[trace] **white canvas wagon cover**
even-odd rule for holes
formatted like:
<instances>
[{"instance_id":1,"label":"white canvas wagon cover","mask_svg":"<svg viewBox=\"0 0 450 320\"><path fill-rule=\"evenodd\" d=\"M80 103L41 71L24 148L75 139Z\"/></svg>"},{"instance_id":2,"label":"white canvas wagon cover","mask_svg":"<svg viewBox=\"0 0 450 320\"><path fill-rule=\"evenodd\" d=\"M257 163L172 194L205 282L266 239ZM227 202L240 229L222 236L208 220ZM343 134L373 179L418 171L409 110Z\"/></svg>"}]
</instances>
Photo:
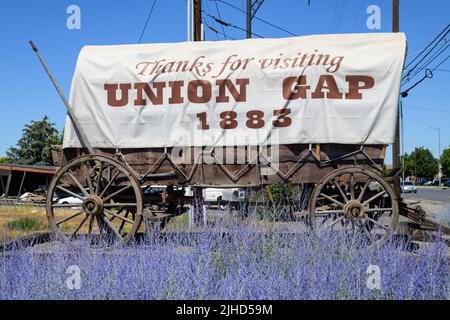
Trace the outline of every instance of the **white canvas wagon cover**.
<instances>
[{"instance_id":1,"label":"white canvas wagon cover","mask_svg":"<svg viewBox=\"0 0 450 320\"><path fill-rule=\"evenodd\" d=\"M230 146L280 144L326 143L355 144L391 144L394 140L400 84L407 42L403 33L375 33L368 34L317 35L276 39L253 39L236 41L198 42L106 46L86 46L80 52L70 91L70 104L93 148L143 148L185 146ZM70 119L66 118L64 137L64 148L81 146Z\"/></svg>"}]
</instances>

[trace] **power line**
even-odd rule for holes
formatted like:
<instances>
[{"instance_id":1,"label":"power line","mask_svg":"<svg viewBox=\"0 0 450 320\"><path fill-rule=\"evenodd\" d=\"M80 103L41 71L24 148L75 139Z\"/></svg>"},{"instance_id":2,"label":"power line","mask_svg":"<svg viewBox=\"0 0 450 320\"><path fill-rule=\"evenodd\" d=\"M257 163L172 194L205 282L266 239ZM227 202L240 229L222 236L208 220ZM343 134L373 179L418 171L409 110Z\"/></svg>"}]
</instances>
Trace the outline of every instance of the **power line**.
<instances>
[{"instance_id":1,"label":"power line","mask_svg":"<svg viewBox=\"0 0 450 320\"><path fill-rule=\"evenodd\" d=\"M219 17L219 19L222 19L221 16L217 1L218 0L215 0L215 5L217 13ZM224 27L222 24L221 26L223 34L226 37L224 38L228 37L226 35L225 29L224 31Z\"/></svg>"},{"instance_id":2,"label":"power line","mask_svg":"<svg viewBox=\"0 0 450 320\"><path fill-rule=\"evenodd\" d=\"M204 24L213 32L216 34L218 34L224 36L224 38L233 39L231 40L236 40L236 39L223 33L219 31L215 28L211 26L207 23L205 19L203 19Z\"/></svg>"},{"instance_id":3,"label":"power line","mask_svg":"<svg viewBox=\"0 0 450 320\"><path fill-rule=\"evenodd\" d=\"M407 77L404 82L403 84L404 84L410 81L418 74L423 70L425 69L448 48L450 45L446 45L445 47L439 49L427 60L425 62L422 66L420 66L418 70L411 75L412 76L409 75L411 71L409 71ZM446 42L448 41L446 40L445 40Z\"/></svg>"},{"instance_id":4,"label":"power line","mask_svg":"<svg viewBox=\"0 0 450 320\"><path fill-rule=\"evenodd\" d=\"M254 19L256 19L279 30L287 33L293 36L298 36L298 34L293 33L285 29L270 22L260 18L256 16L254 16ZM247 14L245 11L229 3L222 0L211 0L209 1L214 1L222 3L242 13Z\"/></svg>"},{"instance_id":5,"label":"power line","mask_svg":"<svg viewBox=\"0 0 450 320\"><path fill-rule=\"evenodd\" d=\"M446 72L450 72L450 69L436 69L433 71Z\"/></svg>"},{"instance_id":6,"label":"power line","mask_svg":"<svg viewBox=\"0 0 450 320\"><path fill-rule=\"evenodd\" d=\"M232 24L224 21L218 18L203 11L205 14L213 19L218 23L222 25L227 27L231 27L242 31L246 32L247 30L238 26ZM251 34L256 36L260 38L262 38L264 37L260 35L253 32L251 32Z\"/></svg>"},{"instance_id":7,"label":"power line","mask_svg":"<svg viewBox=\"0 0 450 320\"><path fill-rule=\"evenodd\" d=\"M416 72L410 77L411 73L424 61L443 40L447 42L446 36L450 31L450 24L448 24L422 51L419 55L406 65L405 69L409 71L402 77L402 81L408 78L407 83L422 70L427 67L430 62L430 59L426 62L420 67L418 72ZM416 59L420 59L412 68L408 69L408 68Z\"/></svg>"},{"instance_id":8,"label":"power line","mask_svg":"<svg viewBox=\"0 0 450 320\"><path fill-rule=\"evenodd\" d=\"M209 7L208 2L204 2L206 7L207 11L210 12L210 8ZM215 27L215 23L211 18L207 17L211 22L213 26L214 27ZM215 35L216 40L219 40L218 34L220 33L214 33ZM203 21L205 25L207 25L206 21L207 20L202 17L202 21Z\"/></svg>"},{"instance_id":9,"label":"power line","mask_svg":"<svg viewBox=\"0 0 450 320\"><path fill-rule=\"evenodd\" d=\"M144 35L146 29L150 19L152 13L155 6L157 0L154 0L153 4L152 5L151 9L149 13L146 21L140 36L138 42L139 43L141 43L143 35Z\"/></svg>"},{"instance_id":10,"label":"power line","mask_svg":"<svg viewBox=\"0 0 450 320\"><path fill-rule=\"evenodd\" d=\"M251 19L253 19L259 9L265 0L256 0L252 3L251 8L252 6Z\"/></svg>"},{"instance_id":11,"label":"power line","mask_svg":"<svg viewBox=\"0 0 450 320\"><path fill-rule=\"evenodd\" d=\"M445 59L444 59L436 66L431 70L434 71L446 61L450 56L449 54Z\"/></svg>"},{"instance_id":12,"label":"power line","mask_svg":"<svg viewBox=\"0 0 450 320\"><path fill-rule=\"evenodd\" d=\"M424 48L418 56L408 63L405 67L405 69L408 69L409 65L410 65L424 52L433 44L436 40L437 39L449 28L450 24L448 24L431 42ZM413 67L411 70L414 69ZM448 31L447 32L448 34ZM444 36L445 38L445 35Z\"/></svg>"}]
</instances>

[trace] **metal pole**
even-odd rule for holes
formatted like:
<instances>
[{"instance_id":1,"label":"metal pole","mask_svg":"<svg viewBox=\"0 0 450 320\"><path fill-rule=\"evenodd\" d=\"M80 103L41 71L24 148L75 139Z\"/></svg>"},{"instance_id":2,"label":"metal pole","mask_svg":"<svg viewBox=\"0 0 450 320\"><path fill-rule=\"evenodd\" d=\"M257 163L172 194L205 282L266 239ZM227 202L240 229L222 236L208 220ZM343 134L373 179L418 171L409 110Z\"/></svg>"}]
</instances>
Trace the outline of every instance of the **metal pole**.
<instances>
[{"instance_id":1,"label":"metal pole","mask_svg":"<svg viewBox=\"0 0 450 320\"><path fill-rule=\"evenodd\" d=\"M187 41L192 41L191 26L191 1L193 0L187 0Z\"/></svg>"},{"instance_id":2,"label":"metal pole","mask_svg":"<svg viewBox=\"0 0 450 320\"><path fill-rule=\"evenodd\" d=\"M201 29L201 0L194 0L194 41L200 41L202 40Z\"/></svg>"},{"instance_id":3,"label":"metal pole","mask_svg":"<svg viewBox=\"0 0 450 320\"><path fill-rule=\"evenodd\" d=\"M84 133L80 124L76 118L68 102L56 81L51 72L48 66L41 55L37 48L33 42L34 41L29 41L30 44L34 52L35 52L49 77L58 93L66 108L69 116L74 126L75 131L81 144L85 146L88 150L90 154L95 154L92 148L88 142L86 135Z\"/></svg>"},{"instance_id":4,"label":"metal pole","mask_svg":"<svg viewBox=\"0 0 450 320\"><path fill-rule=\"evenodd\" d=\"M394 142L392 147L393 169L399 168L401 167L400 154L400 134L399 129L400 125L399 112L397 116L395 136ZM392 9L393 13L392 16L392 32L399 32L399 0L392 0ZM394 177L394 192L397 199L400 199L400 177Z\"/></svg>"},{"instance_id":5,"label":"metal pole","mask_svg":"<svg viewBox=\"0 0 450 320\"><path fill-rule=\"evenodd\" d=\"M404 129L403 114L402 101L400 98L399 106L400 110L401 134L401 152L402 156L401 161L402 159L401 164L404 169L405 165L405 158L404 139ZM402 181L405 181L405 172L403 169L402 176Z\"/></svg>"},{"instance_id":6,"label":"metal pole","mask_svg":"<svg viewBox=\"0 0 450 320\"><path fill-rule=\"evenodd\" d=\"M247 0L247 13L246 30L246 38L249 39L251 38L251 15L252 3L251 5L252 0Z\"/></svg>"}]
</instances>

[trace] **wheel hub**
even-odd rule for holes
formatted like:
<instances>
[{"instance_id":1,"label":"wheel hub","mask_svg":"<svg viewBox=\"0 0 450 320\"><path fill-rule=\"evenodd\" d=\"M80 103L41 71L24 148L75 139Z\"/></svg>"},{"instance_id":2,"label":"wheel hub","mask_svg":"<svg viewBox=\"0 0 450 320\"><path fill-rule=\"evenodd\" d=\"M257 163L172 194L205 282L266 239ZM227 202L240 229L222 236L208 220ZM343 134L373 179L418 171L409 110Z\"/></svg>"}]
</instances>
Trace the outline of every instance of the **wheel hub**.
<instances>
[{"instance_id":1,"label":"wheel hub","mask_svg":"<svg viewBox=\"0 0 450 320\"><path fill-rule=\"evenodd\" d=\"M344 209L344 213L346 217L350 220L359 219L363 218L365 214L365 211L363 205L357 200L351 200L345 204Z\"/></svg>"},{"instance_id":2,"label":"wheel hub","mask_svg":"<svg viewBox=\"0 0 450 320\"><path fill-rule=\"evenodd\" d=\"M85 199L82 206L84 211L89 215L97 215L103 211L103 202L101 198L95 195L91 195Z\"/></svg>"}]
</instances>

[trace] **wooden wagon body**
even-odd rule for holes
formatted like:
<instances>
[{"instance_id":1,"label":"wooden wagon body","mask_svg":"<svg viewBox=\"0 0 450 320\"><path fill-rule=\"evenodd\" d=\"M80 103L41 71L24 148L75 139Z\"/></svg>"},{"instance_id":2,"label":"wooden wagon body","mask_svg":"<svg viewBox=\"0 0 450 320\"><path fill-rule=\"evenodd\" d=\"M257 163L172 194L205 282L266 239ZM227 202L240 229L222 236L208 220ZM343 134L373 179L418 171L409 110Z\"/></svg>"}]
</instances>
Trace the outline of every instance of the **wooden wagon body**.
<instances>
[{"instance_id":1,"label":"wooden wagon body","mask_svg":"<svg viewBox=\"0 0 450 320\"><path fill-rule=\"evenodd\" d=\"M274 184L287 183L295 185L307 183L317 183L325 176L334 170L344 166L359 166L370 169L381 171L386 151L386 145L355 145L333 144L295 144L263 147L221 147L212 149L195 147L177 148L174 152L173 148L123 149L118 154L117 149L95 149L95 154L113 157L120 154L120 158L140 176L162 174L158 179L158 184L200 187L255 187ZM61 166L72 160L84 155L88 154L88 150L71 148L62 150L58 147L53 157L56 164ZM153 183L151 179L147 181L143 178L142 185ZM277 153L275 162L271 160L272 153ZM169 177L164 179L164 174L173 174ZM81 176L84 172L76 173Z\"/></svg>"}]
</instances>

